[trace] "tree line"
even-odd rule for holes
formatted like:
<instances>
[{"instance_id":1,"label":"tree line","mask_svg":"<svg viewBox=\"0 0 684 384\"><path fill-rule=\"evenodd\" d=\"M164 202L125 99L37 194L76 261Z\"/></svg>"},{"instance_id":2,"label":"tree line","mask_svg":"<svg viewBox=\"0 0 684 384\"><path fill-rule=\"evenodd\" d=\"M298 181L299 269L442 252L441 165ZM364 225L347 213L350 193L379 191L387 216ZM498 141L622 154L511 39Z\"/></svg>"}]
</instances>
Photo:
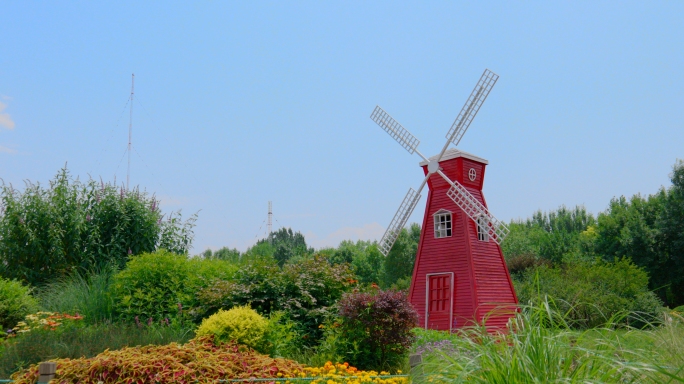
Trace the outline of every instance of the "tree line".
<instances>
[{"instance_id":1,"label":"tree line","mask_svg":"<svg viewBox=\"0 0 684 384\"><path fill-rule=\"evenodd\" d=\"M122 268L131 255L163 249L180 254L187 254L192 242L195 216L183 221L179 213L161 214L156 198L136 189L128 191L105 182L73 180L67 170L63 168L47 187L29 183L23 192L4 184L0 189L0 275L34 285L40 285L50 279L76 271L97 268L113 263ZM606 262L627 259L647 273L648 287L666 304L672 307L684 305L684 162L676 161L670 175L671 184L652 195L612 198L606 211L594 216L583 207L568 208L564 206L552 212L535 212L529 219L509 222L510 234L501 246L509 268L514 275L537 266L561 267L575 260L602 260ZM373 241L342 241L339 246L315 250L307 245L303 235L288 228L282 228L243 252L228 248L204 251L199 256L230 261L237 264L270 257L282 268L286 264L321 256L332 265L348 264L361 283L404 289L409 287L421 231L420 225L414 223L403 229L388 256L384 258Z\"/></svg>"}]
</instances>

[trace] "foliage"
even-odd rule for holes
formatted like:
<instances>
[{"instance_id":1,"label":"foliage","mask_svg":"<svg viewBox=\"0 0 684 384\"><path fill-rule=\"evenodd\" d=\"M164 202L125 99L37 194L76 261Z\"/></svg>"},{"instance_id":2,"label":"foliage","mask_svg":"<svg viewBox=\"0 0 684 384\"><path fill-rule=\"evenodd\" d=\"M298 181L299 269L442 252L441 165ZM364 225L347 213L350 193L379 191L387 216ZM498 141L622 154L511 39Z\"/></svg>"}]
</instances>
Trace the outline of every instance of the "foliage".
<instances>
[{"instance_id":1,"label":"foliage","mask_svg":"<svg viewBox=\"0 0 684 384\"><path fill-rule=\"evenodd\" d=\"M349 240L341 242L337 249L332 249L327 259L332 264L339 264L346 263L350 264L359 282L368 284L373 283L380 283L383 275L385 259L378 249L377 244L370 241L365 241L359 240L355 243Z\"/></svg>"},{"instance_id":2,"label":"foliage","mask_svg":"<svg viewBox=\"0 0 684 384\"><path fill-rule=\"evenodd\" d=\"M423 363L412 371L413 382L420 383L548 383L616 383L637 382L641 383L684 382L681 375L684 370L684 355L681 351L684 346L684 321L681 317L644 330L616 330L612 328L594 329L580 332L571 330L562 313L552 310L549 302L543 301L536 307L525 306L511 324L508 332L491 334L483 328L462 329L456 334L420 329L416 329L417 340L413 347L415 352L422 355Z\"/></svg>"},{"instance_id":3,"label":"foliage","mask_svg":"<svg viewBox=\"0 0 684 384\"><path fill-rule=\"evenodd\" d=\"M524 253L509 257L506 263L510 274L517 277L522 274L529 269L537 267L543 265L550 267L551 263L546 259L540 258L532 254Z\"/></svg>"},{"instance_id":4,"label":"foliage","mask_svg":"<svg viewBox=\"0 0 684 384\"><path fill-rule=\"evenodd\" d=\"M381 282L383 287L389 287L402 278L410 277L412 274L417 253L421 230L420 225L416 223L411 223L409 230L403 227L397 239L385 260L383 277Z\"/></svg>"},{"instance_id":5,"label":"foliage","mask_svg":"<svg viewBox=\"0 0 684 384\"><path fill-rule=\"evenodd\" d=\"M675 305L679 305L684 304L684 161L680 160L673 166L673 171L671 176L672 187L668 190L668 195L664 204L664 208L658 223L663 241L663 247L665 252L669 257L661 268L672 267L669 271L669 280L670 284L667 296L668 301Z\"/></svg>"},{"instance_id":6,"label":"foliage","mask_svg":"<svg viewBox=\"0 0 684 384\"><path fill-rule=\"evenodd\" d=\"M324 319L334 313L334 305L346 290L355 283L352 272L347 264L330 266L322 257L315 256L295 263L287 263L281 270L273 260L264 259L242 264L231 281L218 280L198 293L197 297L201 308L200 313L210 314L222 308L228 308L241 305L249 305L259 313L266 316L275 311L284 311L286 316L298 324L298 330L309 345L320 337L321 332L318 326L323 323Z\"/></svg>"},{"instance_id":7,"label":"foliage","mask_svg":"<svg viewBox=\"0 0 684 384\"><path fill-rule=\"evenodd\" d=\"M272 256L277 261L278 265L282 267L288 260L294 256L307 253L313 253L313 249L309 249L306 244L304 236L299 232L293 232L291 228L282 228L277 231L270 233L267 239L261 240L256 244L267 242L272 246L273 251Z\"/></svg>"},{"instance_id":8,"label":"foliage","mask_svg":"<svg viewBox=\"0 0 684 384\"><path fill-rule=\"evenodd\" d=\"M30 289L19 282L19 281L0 278L0 326L5 330L12 327L25 316L37 309L37 302L30 294Z\"/></svg>"},{"instance_id":9,"label":"foliage","mask_svg":"<svg viewBox=\"0 0 684 384\"><path fill-rule=\"evenodd\" d=\"M231 280L217 280L197 293L198 306L198 314L207 317L222 308L228 308L241 305L249 305L259 313L266 316L277 307L277 301L281 298L283 287L281 270L272 258L262 258L241 265Z\"/></svg>"},{"instance_id":10,"label":"foliage","mask_svg":"<svg viewBox=\"0 0 684 384\"><path fill-rule=\"evenodd\" d=\"M287 317L284 311L275 311L270 314L268 321L268 326L264 336L262 351L266 352L272 357L290 358L299 354L304 347L300 333L297 329L297 324Z\"/></svg>"},{"instance_id":11,"label":"foliage","mask_svg":"<svg viewBox=\"0 0 684 384\"><path fill-rule=\"evenodd\" d=\"M46 311L66 313L78 313L84 316L86 323L91 324L114 320L114 304L113 299L109 292L113 275L117 272L114 266L102 268L99 272L84 273L75 272L70 275L61 277L49 283L39 290L36 296L40 303L41 308Z\"/></svg>"},{"instance_id":12,"label":"foliage","mask_svg":"<svg viewBox=\"0 0 684 384\"><path fill-rule=\"evenodd\" d=\"M112 184L97 183L91 179L85 183L72 179L65 167L55 177L47 188L28 182L23 192L17 191L10 185L3 184L0 190L0 271L3 276L20 279L33 285L40 285L52 278L67 275L76 270L88 270L114 263L122 268L130 255L153 251L159 248L165 248L177 253L187 253L193 237L194 216L183 223L179 213L164 220L156 199L137 189L129 190L119 189Z\"/></svg>"},{"instance_id":13,"label":"foliage","mask_svg":"<svg viewBox=\"0 0 684 384\"><path fill-rule=\"evenodd\" d=\"M246 262L266 260L275 260L273 259L275 249L271 242L265 241L259 241L253 246L248 249L242 257L241 259Z\"/></svg>"},{"instance_id":14,"label":"foliage","mask_svg":"<svg viewBox=\"0 0 684 384\"><path fill-rule=\"evenodd\" d=\"M219 279L227 280L233 277L236 267L230 263L219 260L190 259L186 256L162 250L154 253L147 253L132 257L124 269L114 275L111 291L114 299L115 309L123 319L132 320L138 318L146 319L151 318L155 321L165 318L178 318L183 314L182 309L194 307L197 303L196 292Z\"/></svg>"},{"instance_id":15,"label":"foliage","mask_svg":"<svg viewBox=\"0 0 684 384\"><path fill-rule=\"evenodd\" d=\"M418 315L409 302L405 293L389 290L372 293L360 292L347 293L343 296L339 303L341 321L339 326L342 339L339 343L338 352L345 354L346 361L360 368L381 367L396 367L406 355L414 337L411 331L418 323Z\"/></svg>"},{"instance_id":16,"label":"foliage","mask_svg":"<svg viewBox=\"0 0 684 384\"><path fill-rule=\"evenodd\" d=\"M84 384L132 382L179 383L214 383L221 379L239 379L279 377L293 377L299 375L304 368L294 361L279 359L273 359L255 352L240 350L238 346L233 344L214 345L211 338L205 337L193 340L183 345L172 343L161 346L128 347L118 350L108 350L92 358L66 359L52 360L57 363L56 381L64 383L78 382ZM15 373L12 377L17 384L35 383L38 377L38 366L34 365L25 370ZM145 369L140 367L155 367Z\"/></svg>"},{"instance_id":17,"label":"foliage","mask_svg":"<svg viewBox=\"0 0 684 384\"><path fill-rule=\"evenodd\" d=\"M672 185L648 196L635 195L630 198L622 196L611 200L607 210L599 214L596 221L582 206L571 209L563 207L549 213L537 212L530 219L510 223L510 234L501 246L511 271L518 273L546 259L554 265L560 265L567 260L593 259L598 256L608 261L627 257L647 272L649 277L649 286L668 306L684 305L684 162L680 160L674 164L670 177Z\"/></svg>"},{"instance_id":18,"label":"foliage","mask_svg":"<svg viewBox=\"0 0 684 384\"><path fill-rule=\"evenodd\" d=\"M284 268L282 274L283 293L278 301L278 309L285 311L290 318L299 324L304 339L310 344L319 339L322 333L319 327L327 317L334 315L336 310L335 305L345 292L355 284L354 276L348 265L344 264L331 266L324 259L316 257L296 264L287 264Z\"/></svg>"},{"instance_id":19,"label":"foliage","mask_svg":"<svg viewBox=\"0 0 684 384\"><path fill-rule=\"evenodd\" d=\"M539 305L548 295L574 328L588 328L602 326L609 322L619 322L639 326L644 324L644 320L650 320L660 315L662 304L652 292L648 291L648 275L628 259L621 259L610 263L599 260L588 261L577 260L555 267L544 265L525 271L519 279L513 279L520 303Z\"/></svg>"},{"instance_id":20,"label":"foliage","mask_svg":"<svg viewBox=\"0 0 684 384\"><path fill-rule=\"evenodd\" d=\"M267 330L269 322L255 311L247 306L236 306L227 311L221 310L202 321L196 332L197 337L207 336L211 335L216 343L223 343L232 342L252 348L262 350L262 340Z\"/></svg>"},{"instance_id":21,"label":"foliage","mask_svg":"<svg viewBox=\"0 0 684 384\"><path fill-rule=\"evenodd\" d=\"M684 163L680 161L674 165L671 177L672 185L669 189L661 189L658 193L645 197L636 195L629 199L622 197L611 200L609 208L605 213L599 216L595 246L596 253L600 254L607 258L620 257L630 257L638 265L644 267L650 276L650 286L668 305L676 306L684 303Z\"/></svg>"},{"instance_id":22,"label":"foliage","mask_svg":"<svg viewBox=\"0 0 684 384\"><path fill-rule=\"evenodd\" d=\"M233 249L226 247L225 247L213 252L209 249L206 250L200 255L206 259L210 259L227 261L236 264L241 261L241 253L237 249Z\"/></svg>"},{"instance_id":23,"label":"foliage","mask_svg":"<svg viewBox=\"0 0 684 384\"><path fill-rule=\"evenodd\" d=\"M391 285L390 289L391 289L399 291L406 291L407 293L410 288L411 282L411 276L406 276L406 277L398 279L396 282Z\"/></svg>"},{"instance_id":24,"label":"foliage","mask_svg":"<svg viewBox=\"0 0 684 384\"><path fill-rule=\"evenodd\" d=\"M118 323L90 325L83 327L70 327L62 328L57 332L41 329L37 329L30 332L20 334L4 342L4 348L0 356L0 378L7 378L17 370L25 368L29 365L57 358L67 358L76 359L82 357L92 357L108 349L119 349L127 346L144 345L159 345L171 342L185 342L193 337L192 329L170 326L159 326L158 324L134 326Z\"/></svg>"},{"instance_id":25,"label":"foliage","mask_svg":"<svg viewBox=\"0 0 684 384\"><path fill-rule=\"evenodd\" d=\"M555 211L548 212L536 211L532 217L524 221L512 222L509 225L511 232L502 245L502 250L507 259L525 255L532 256L536 259L541 258L548 260L554 263L559 263L568 256L580 253L584 250L581 245L581 235L590 225L595 225L596 221L592 215L586 212L585 208L580 205L571 210L562 205Z\"/></svg>"}]
</instances>

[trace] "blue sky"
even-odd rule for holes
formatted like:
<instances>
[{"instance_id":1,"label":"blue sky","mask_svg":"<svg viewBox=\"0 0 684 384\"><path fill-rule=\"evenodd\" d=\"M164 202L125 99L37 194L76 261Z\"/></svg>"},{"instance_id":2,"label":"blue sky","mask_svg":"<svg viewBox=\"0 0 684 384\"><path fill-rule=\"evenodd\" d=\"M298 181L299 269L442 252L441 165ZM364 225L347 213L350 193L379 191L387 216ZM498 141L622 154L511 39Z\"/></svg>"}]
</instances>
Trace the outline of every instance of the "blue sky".
<instances>
[{"instance_id":1,"label":"blue sky","mask_svg":"<svg viewBox=\"0 0 684 384\"><path fill-rule=\"evenodd\" d=\"M580 204L595 213L604 210L613 196L653 193L668 183L672 165L684 155L684 2L673 2L265 2L118 2L2 2L0 18L0 179L23 188L23 179L46 184L66 162L73 176L125 181L130 73L136 73L131 182L161 197L164 211L181 209L185 216L199 211L194 252L227 246L244 250L264 234L267 202L273 200L275 225L300 230L314 247L335 246L343 239L379 239L409 187L417 188L423 178L416 155L411 156L368 118L377 103L421 140L420 151L429 156L440 151L449 128L485 67L501 76L458 148L490 160L483 191L493 214L504 221L527 217L535 211ZM410 221L422 222L425 196Z\"/></svg>"}]
</instances>

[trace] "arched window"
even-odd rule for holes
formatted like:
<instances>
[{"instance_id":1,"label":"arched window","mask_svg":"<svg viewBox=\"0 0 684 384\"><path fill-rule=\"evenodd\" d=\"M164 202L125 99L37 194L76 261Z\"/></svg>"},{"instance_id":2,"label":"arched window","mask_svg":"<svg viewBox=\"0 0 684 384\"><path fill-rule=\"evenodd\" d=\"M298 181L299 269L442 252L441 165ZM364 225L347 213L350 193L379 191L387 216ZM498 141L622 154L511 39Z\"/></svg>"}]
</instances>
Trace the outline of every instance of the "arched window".
<instances>
[{"instance_id":1,"label":"arched window","mask_svg":"<svg viewBox=\"0 0 684 384\"><path fill-rule=\"evenodd\" d=\"M441 209L433 215L434 223L434 230L435 238L452 237L452 213L443 209Z\"/></svg>"}]
</instances>

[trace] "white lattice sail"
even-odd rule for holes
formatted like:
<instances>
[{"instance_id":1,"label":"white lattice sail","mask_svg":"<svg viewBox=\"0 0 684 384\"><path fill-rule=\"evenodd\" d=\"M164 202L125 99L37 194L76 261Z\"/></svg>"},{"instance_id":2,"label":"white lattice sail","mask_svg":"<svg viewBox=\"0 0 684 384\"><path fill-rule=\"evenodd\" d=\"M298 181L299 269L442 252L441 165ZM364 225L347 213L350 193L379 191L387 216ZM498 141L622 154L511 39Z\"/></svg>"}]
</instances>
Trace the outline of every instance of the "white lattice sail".
<instances>
[{"instance_id":1,"label":"white lattice sail","mask_svg":"<svg viewBox=\"0 0 684 384\"><path fill-rule=\"evenodd\" d=\"M480 228L488 234L489 238L499 244L505 239L509 232L508 227L490 214L487 208L470 194L465 187L456 182L451 182L451 186L446 195L451 198L472 220L480 226L481 221L477 219L485 217L485 228Z\"/></svg>"},{"instance_id":2,"label":"white lattice sail","mask_svg":"<svg viewBox=\"0 0 684 384\"><path fill-rule=\"evenodd\" d=\"M487 69L486 69L451 127L446 136L447 140L457 146L474 118L495 84L499 77L498 75Z\"/></svg>"},{"instance_id":3,"label":"white lattice sail","mask_svg":"<svg viewBox=\"0 0 684 384\"><path fill-rule=\"evenodd\" d=\"M399 123L395 120L380 107L377 105L370 117L375 122L411 154L413 154L421 141L416 138Z\"/></svg>"},{"instance_id":4,"label":"white lattice sail","mask_svg":"<svg viewBox=\"0 0 684 384\"><path fill-rule=\"evenodd\" d=\"M421 195L412 188L410 188L382 238L379 244L380 252L386 257L405 225L418 202L421 196Z\"/></svg>"}]
</instances>

